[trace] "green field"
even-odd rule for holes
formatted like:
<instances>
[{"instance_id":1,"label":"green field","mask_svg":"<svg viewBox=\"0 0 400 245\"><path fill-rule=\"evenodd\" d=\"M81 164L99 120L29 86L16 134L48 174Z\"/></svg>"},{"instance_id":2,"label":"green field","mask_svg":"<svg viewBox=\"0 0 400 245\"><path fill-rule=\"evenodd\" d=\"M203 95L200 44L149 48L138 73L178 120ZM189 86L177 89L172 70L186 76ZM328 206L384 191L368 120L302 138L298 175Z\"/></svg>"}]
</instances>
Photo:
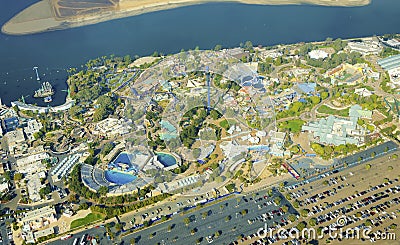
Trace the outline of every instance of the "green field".
<instances>
[{"instance_id":1,"label":"green field","mask_svg":"<svg viewBox=\"0 0 400 245\"><path fill-rule=\"evenodd\" d=\"M323 105L319 107L317 111L320 113L322 113L334 115L345 117L347 117L349 114L349 108L348 108L341 110L336 110L329 107L325 105Z\"/></svg>"},{"instance_id":2,"label":"green field","mask_svg":"<svg viewBox=\"0 0 400 245\"><path fill-rule=\"evenodd\" d=\"M297 133L300 132L302 127L305 122L305 121L298 119L293 119L295 120L290 120L282 122L279 124L279 128L283 129L287 129L291 132L293 133Z\"/></svg>"},{"instance_id":3,"label":"green field","mask_svg":"<svg viewBox=\"0 0 400 245\"><path fill-rule=\"evenodd\" d=\"M230 127L231 126L237 123L236 122L235 120L229 120L225 119L219 123L220 126L226 130L228 130Z\"/></svg>"},{"instance_id":4,"label":"green field","mask_svg":"<svg viewBox=\"0 0 400 245\"><path fill-rule=\"evenodd\" d=\"M99 213L91 213L86 216L86 217L75 220L71 222L70 229L72 229L86 225L98 220L100 220L104 218L104 215Z\"/></svg>"}]
</instances>

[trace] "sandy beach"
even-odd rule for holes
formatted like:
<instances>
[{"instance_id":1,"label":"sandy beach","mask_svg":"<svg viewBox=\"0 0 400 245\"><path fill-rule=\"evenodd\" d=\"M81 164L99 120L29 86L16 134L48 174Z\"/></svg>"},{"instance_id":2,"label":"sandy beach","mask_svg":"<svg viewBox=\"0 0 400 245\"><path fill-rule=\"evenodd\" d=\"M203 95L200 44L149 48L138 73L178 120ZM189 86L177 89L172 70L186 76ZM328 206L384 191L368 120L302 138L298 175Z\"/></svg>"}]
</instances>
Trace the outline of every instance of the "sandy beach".
<instances>
[{"instance_id":1,"label":"sandy beach","mask_svg":"<svg viewBox=\"0 0 400 245\"><path fill-rule=\"evenodd\" d=\"M67 7L59 5L59 0L44 0L30 6L15 16L2 26L2 32L11 35L19 35L30 34L54 30L64 29L88 25L115 19L138 15L151 12L175 8L185 6L215 2L237 2L247 4L270 5L285 5L308 4L331 6L359 6L368 5L371 0L213 0L143 0L121 0L115 3L109 1L108 6L94 8L88 7L83 14L64 14L66 9L72 13L81 13L73 7ZM96 13L86 14L91 11Z\"/></svg>"}]
</instances>

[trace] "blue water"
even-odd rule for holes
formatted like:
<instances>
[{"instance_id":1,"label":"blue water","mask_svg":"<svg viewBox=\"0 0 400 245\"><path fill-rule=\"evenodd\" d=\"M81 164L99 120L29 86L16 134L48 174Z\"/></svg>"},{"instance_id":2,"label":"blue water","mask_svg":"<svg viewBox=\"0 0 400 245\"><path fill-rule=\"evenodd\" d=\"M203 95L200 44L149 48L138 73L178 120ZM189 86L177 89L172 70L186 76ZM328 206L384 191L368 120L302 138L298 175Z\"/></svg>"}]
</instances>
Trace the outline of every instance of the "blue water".
<instances>
[{"instance_id":1,"label":"blue water","mask_svg":"<svg viewBox=\"0 0 400 245\"><path fill-rule=\"evenodd\" d=\"M107 170L106 172L105 170L105 177L109 182L121 185L129 183L133 181L138 177L130 174L127 174L111 170Z\"/></svg>"},{"instance_id":2,"label":"blue water","mask_svg":"<svg viewBox=\"0 0 400 245\"><path fill-rule=\"evenodd\" d=\"M305 5L291 6L265 6L234 3L215 3L191 6L145 14L83 27L24 36L10 36L0 33L0 98L8 104L22 95L29 96L26 100L32 103L45 104L42 100L32 98L33 91L40 87L34 77L33 66L39 66L39 74L55 86L56 93L52 105L63 104L66 94L66 69L73 67L80 69L87 60L105 55L149 55L155 50L165 54L178 52L182 49L194 49L197 45L202 49L209 49L220 43L225 47L234 47L250 39L255 45L268 45L306 41L324 40L328 37L337 38L345 38L399 32L400 21L399 14L400 0L373 0L371 5L360 7L330 7ZM38 1L36 0L0 0L0 21L1 25L23 9Z\"/></svg>"},{"instance_id":3,"label":"blue water","mask_svg":"<svg viewBox=\"0 0 400 245\"><path fill-rule=\"evenodd\" d=\"M164 153L156 153L158 161L161 163L166 167L172 166L176 164L176 160L175 157L170 154Z\"/></svg>"},{"instance_id":4,"label":"blue water","mask_svg":"<svg viewBox=\"0 0 400 245\"><path fill-rule=\"evenodd\" d=\"M265 145L255 145L257 146L252 146L248 147L248 150L252 150L263 151L269 151L270 147L269 149L269 146Z\"/></svg>"}]
</instances>

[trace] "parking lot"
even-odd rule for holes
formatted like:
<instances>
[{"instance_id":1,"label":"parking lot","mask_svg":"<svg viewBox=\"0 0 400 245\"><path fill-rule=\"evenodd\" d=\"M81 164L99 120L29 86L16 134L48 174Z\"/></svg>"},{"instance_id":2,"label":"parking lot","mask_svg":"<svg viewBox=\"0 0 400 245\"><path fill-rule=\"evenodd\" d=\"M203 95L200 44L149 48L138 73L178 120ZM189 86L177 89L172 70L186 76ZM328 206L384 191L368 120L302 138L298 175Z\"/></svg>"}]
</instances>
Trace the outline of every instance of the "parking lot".
<instances>
[{"instance_id":1,"label":"parking lot","mask_svg":"<svg viewBox=\"0 0 400 245\"><path fill-rule=\"evenodd\" d=\"M287 221L287 214L296 212L279 192L273 192L273 196L268 197L265 192L261 193L244 196L238 194L235 198L230 198L200 209L192 211L186 214L174 216L173 219L158 225L152 226L139 232L134 233L123 238L125 242L129 243L132 238L136 240L136 244L205 244L215 242L215 244L228 244L235 240L247 240L249 235L253 234L266 223L272 226L273 223L285 225ZM280 206L276 205L273 200L278 196L282 200ZM279 207L284 205L288 205L289 209L285 214Z\"/></svg>"},{"instance_id":2,"label":"parking lot","mask_svg":"<svg viewBox=\"0 0 400 245\"><path fill-rule=\"evenodd\" d=\"M11 225L14 220L14 219L11 214L9 209L5 209L7 210L2 210L3 213L0 219L0 244L5 244L10 245L14 244L12 234L11 228L12 230L10 223Z\"/></svg>"},{"instance_id":3,"label":"parking lot","mask_svg":"<svg viewBox=\"0 0 400 245\"><path fill-rule=\"evenodd\" d=\"M332 244L338 244L344 241L348 244L362 244L363 241L374 242L379 241L379 244L398 244L400 236L398 227L400 224L398 217L400 214L400 188L399 173L400 161L393 159L391 155L368 162L368 167L364 164L338 172L330 174L326 174L314 182L304 181L294 184L285 187L284 195L287 196L302 215L297 224L289 225L285 227L288 232L293 227L298 228L298 223L303 222L307 222L307 228L339 228L355 230L367 229L371 230L371 235L367 237L360 237L360 239L346 239L346 233L342 233L342 238L330 239L326 231L324 242L328 242ZM251 243L258 244L270 244L271 240L267 239L253 239ZM388 240L383 241L379 239L380 234L385 234L386 238L396 238L396 240ZM288 235L287 231L283 236Z\"/></svg>"}]
</instances>

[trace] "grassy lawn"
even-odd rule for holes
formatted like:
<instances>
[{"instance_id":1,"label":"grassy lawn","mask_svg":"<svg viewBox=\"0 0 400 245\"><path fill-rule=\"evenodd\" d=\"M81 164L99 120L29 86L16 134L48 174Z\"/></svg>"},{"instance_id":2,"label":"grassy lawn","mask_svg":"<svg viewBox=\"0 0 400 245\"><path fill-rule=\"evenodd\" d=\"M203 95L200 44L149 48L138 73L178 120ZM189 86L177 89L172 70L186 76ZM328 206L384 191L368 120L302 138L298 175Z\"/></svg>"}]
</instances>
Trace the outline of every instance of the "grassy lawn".
<instances>
[{"instance_id":1,"label":"grassy lawn","mask_svg":"<svg viewBox=\"0 0 400 245\"><path fill-rule=\"evenodd\" d=\"M329 114L334 115L345 117L347 117L349 114L349 108L348 108L341 110L336 110L329 107L325 105L323 105L319 107L317 111L321 113Z\"/></svg>"},{"instance_id":2,"label":"grassy lawn","mask_svg":"<svg viewBox=\"0 0 400 245\"><path fill-rule=\"evenodd\" d=\"M285 121L280 123L279 126L279 128L283 129L287 129L291 132L293 133L297 133L300 132L302 127L305 122L305 121L299 119L295 119L293 120Z\"/></svg>"},{"instance_id":3,"label":"grassy lawn","mask_svg":"<svg viewBox=\"0 0 400 245\"><path fill-rule=\"evenodd\" d=\"M104 215L99 213L91 213L86 216L86 217L78 219L75 220L71 222L70 229L74 229L74 228L86 225L93 222L104 218Z\"/></svg>"},{"instance_id":4,"label":"grassy lawn","mask_svg":"<svg viewBox=\"0 0 400 245\"><path fill-rule=\"evenodd\" d=\"M235 124L237 122L234 120L229 120L226 119L222 120L219 124L220 126L226 130L228 130L230 127L231 126Z\"/></svg>"}]
</instances>

